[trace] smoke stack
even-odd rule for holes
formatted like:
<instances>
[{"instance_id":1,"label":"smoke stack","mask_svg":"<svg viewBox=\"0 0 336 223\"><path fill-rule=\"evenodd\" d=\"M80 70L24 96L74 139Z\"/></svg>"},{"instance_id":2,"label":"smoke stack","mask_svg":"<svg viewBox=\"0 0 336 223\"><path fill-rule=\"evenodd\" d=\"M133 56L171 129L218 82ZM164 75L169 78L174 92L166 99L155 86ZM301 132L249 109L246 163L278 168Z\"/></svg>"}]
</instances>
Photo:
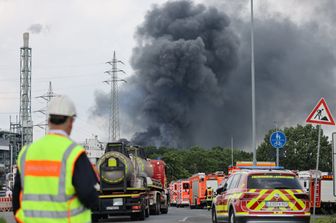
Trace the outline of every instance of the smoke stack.
<instances>
[{"instance_id":1,"label":"smoke stack","mask_svg":"<svg viewBox=\"0 0 336 223\"><path fill-rule=\"evenodd\" d=\"M23 46L24 48L28 48L29 46L29 34L30 33L27 32L23 33L23 39L24 45Z\"/></svg>"}]
</instances>

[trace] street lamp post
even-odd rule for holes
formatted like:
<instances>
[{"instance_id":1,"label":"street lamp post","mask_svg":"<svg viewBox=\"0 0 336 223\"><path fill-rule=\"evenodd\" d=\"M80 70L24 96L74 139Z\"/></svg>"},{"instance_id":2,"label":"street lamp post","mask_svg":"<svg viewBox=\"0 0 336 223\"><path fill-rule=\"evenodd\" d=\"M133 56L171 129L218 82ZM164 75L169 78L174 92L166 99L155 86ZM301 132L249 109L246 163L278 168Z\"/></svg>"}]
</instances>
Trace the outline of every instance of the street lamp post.
<instances>
[{"instance_id":1,"label":"street lamp post","mask_svg":"<svg viewBox=\"0 0 336 223\"><path fill-rule=\"evenodd\" d=\"M255 110L255 74L254 55L254 27L253 8L253 0L251 0L251 78L252 98L252 139L253 159L253 164L255 167L257 162L256 159L256 129Z\"/></svg>"}]
</instances>

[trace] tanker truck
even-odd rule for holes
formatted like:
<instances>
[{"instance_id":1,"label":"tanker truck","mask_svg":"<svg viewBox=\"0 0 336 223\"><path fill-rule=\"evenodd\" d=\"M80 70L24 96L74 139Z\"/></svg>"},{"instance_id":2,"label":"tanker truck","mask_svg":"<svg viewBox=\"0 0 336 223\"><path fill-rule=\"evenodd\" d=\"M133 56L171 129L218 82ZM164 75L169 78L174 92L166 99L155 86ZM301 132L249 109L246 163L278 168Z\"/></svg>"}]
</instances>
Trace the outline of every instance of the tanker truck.
<instances>
[{"instance_id":1,"label":"tanker truck","mask_svg":"<svg viewBox=\"0 0 336 223\"><path fill-rule=\"evenodd\" d=\"M168 213L166 171L165 173L166 164L161 160L150 160L145 157L144 149L140 147L126 145L123 143L108 143L106 147L104 155L98 161L96 166L100 180L99 209L92 211L92 218L94 222L114 216L125 215L130 216L131 220L143 220L151 214L157 215L161 213L165 214Z\"/></svg>"}]
</instances>

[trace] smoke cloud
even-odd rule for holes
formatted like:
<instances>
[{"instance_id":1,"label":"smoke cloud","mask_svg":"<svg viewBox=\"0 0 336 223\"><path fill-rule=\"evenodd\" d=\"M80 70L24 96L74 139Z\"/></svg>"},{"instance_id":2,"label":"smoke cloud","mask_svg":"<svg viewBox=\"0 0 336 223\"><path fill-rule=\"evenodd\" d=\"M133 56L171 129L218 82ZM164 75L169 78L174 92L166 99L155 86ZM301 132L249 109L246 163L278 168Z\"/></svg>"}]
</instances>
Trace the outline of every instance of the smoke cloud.
<instances>
[{"instance_id":1,"label":"smoke cloud","mask_svg":"<svg viewBox=\"0 0 336 223\"><path fill-rule=\"evenodd\" d=\"M131 63L135 73L128 81L129 88L120 93L121 111L126 119L139 129L134 135L132 141L142 145L185 147L195 145L208 147L215 146L228 146L232 136L236 146L245 147L251 142L251 89L250 60L250 31L249 24L238 18L231 19L223 12L216 8L181 0L169 2L160 6L155 6L146 14L144 23L136 30L137 47L134 48ZM267 130L275 127L275 122L280 126L296 125L303 122L317 100L323 96L330 99L335 88L335 57L328 38L321 39L318 23L310 22L299 26L288 19L271 17L266 20L256 19L255 24L256 105L257 113L257 134L261 139ZM94 114L101 112L101 102L105 100L101 94L97 99Z\"/></svg>"},{"instance_id":2,"label":"smoke cloud","mask_svg":"<svg viewBox=\"0 0 336 223\"><path fill-rule=\"evenodd\" d=\"M46 26L45 28L42 24L33 24L28 28L28 32L29 31L34 34L38 34L42 32L43 30L47 30L50 29Z\"/></svg>"},{"instance_id":3,"label":"smoke cloud","mask_svg":"<svg viewBox=\"0 0 336 223\"><path fill-rule=\"evenodd\" d=\"M143 119L149 124L145 131L136 133L132 140L140 144L156 144L176 146L185 146L195 143L197 130L203 128L202 123L203 115L209 114L213 109L222 107L224 102L223 93L223 84L226 83L233 69L237 67L239 40L229 27L230 22L228 17L214 8L207 8L203 5L195 5L188 1L180 1L176 2L169 2L161 7L154 7L146 16L144 24L139 27L136 35L140 45L133 50L132 65L136 73L134 82L145 92L143 102L140 106Z\"/></svg>"}]
</instances>

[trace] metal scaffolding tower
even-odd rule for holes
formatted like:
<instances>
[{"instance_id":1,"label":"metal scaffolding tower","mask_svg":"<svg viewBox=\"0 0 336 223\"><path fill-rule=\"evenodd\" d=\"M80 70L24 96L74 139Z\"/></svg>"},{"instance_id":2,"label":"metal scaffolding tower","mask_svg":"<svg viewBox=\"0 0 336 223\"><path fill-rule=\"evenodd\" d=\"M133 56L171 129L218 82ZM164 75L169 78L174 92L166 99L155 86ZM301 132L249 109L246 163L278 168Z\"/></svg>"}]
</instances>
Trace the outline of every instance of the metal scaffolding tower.
<instances>
[{"instance_id":1,"label":"metal scaffolding tower","mask_svg":"<svg viewBox=\"0 0 336 223\"><path fill-rule=\"evenodd\" d=\"M22 143L24 145L32 142L33 138L33 125L31 113L31 76L32 54L32 50L29 46L29 33L23 33L23 47L20 48L20 106L19 121L21 125Z\"/></svg>"},{"instance_id":2,"label":"metal scaffolding tower","mask_svg":"<svg viewBox=\"0 0 336 223\"><path fill-rule=\"evenodd\" d=\"M21 151L22 146L22 142L21 131L22 129L20 124L18 120L18 116L16 116L16 118L15 122L12 122L11 116L10 119L10 132L9 139L11 156L10 157L10 170L13 171L13 165L15 165L20 149Z\"/></svg>"},{"instance_id":3,"label":"metal scaffolding tower","mask_svg":"<svg viewBox=\"0 0 336 223\"><path fill-rule=\"evenodd\" d=\"M48 92L46 94L36 97L39 98L44 99L46 102L46 106L43 108L35 112L43 113L41 114L45 115L45 121L39 124L35 125L36 126L41 127L39 128L44 128L46 134L48 130L48 116L47 111L48 105L51 99L52 98L56 96L56 93L55 95L52 88L52 84L50 81L49 84Z\"/></svg>"},{"instance_id":4,"label":"metal scaffolding tower","mask_svg":"<svg viewBox=\"0 0 336 223\"><path fill-rule=\"evenodd\" d=\"M106 71L105 73L109 74L111 78L109 80L105 81L106 83L110 84L111 88L110 93L110 98L111 102L110 104L109 125L109 134L108 138L109 142L114 141L116 141L120 139L120 135L119 116L119 111L118 90L118 82L121 81L127 82L126 81L122 79L118 79L118 75L116 75L120 72L125 73L124 71L117 68L117 64L120 63L125 64L121 61L116 59L116 55L114 51L112 60L106 63L112 66L111 70Z\"/></svg>"}]
</instances>

